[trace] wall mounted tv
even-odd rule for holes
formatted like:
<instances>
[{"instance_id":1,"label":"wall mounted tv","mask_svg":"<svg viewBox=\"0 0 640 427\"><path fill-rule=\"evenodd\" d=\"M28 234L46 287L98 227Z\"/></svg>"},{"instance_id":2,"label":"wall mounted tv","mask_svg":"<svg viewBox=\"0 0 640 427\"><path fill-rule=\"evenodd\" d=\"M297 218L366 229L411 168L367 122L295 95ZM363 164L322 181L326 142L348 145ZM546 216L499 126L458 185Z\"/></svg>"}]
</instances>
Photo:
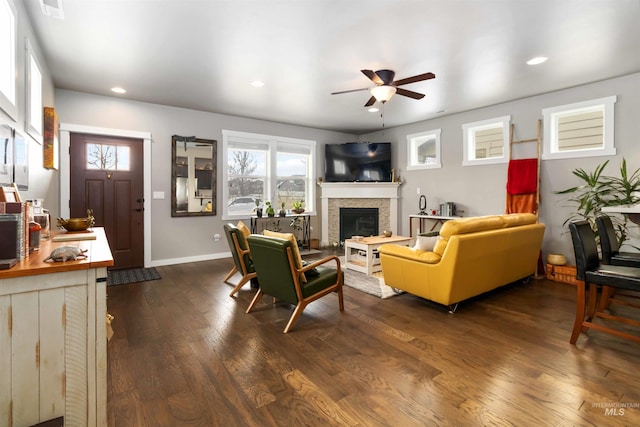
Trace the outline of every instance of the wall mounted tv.
<instances>
[{"instance_id":1,"label":"wall mounted tv","mask_svg":"<svg viewBox=\"0 0 640 427\"><path fill-rule=\"evenodd\" d=\"M391 148L391 142L376 143L360 142L352 142L354 143L332 144L325 145L325 181L330 182L391 182L392 175Z\"/></svg>"}]
</instances>

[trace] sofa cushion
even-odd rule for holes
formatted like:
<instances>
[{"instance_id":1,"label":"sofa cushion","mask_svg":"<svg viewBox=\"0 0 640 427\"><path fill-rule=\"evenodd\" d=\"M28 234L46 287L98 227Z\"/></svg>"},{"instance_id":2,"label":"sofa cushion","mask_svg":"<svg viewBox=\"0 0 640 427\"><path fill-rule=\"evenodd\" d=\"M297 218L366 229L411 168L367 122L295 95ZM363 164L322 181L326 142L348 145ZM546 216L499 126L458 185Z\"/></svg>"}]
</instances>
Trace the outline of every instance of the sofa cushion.
<instances>
[{"instance_id":1,"label":"sofa cushion","mask_svg":"<svg viewBox=\"0 0 640 427\"><path fill-rule=\"evenodd\" d=\"M413 248L417 250L429 251L433 251L434 248L437 242L440 238L439 235L431 236L424 236L420 235L416 237L416 242Z\"/></svg>"},{"instance_id":2,"label":"sofa cushion","mask_svg":"<svg viewBox=\"0 0 640 427\"><path fill-rule=\"evenodd\" d=\"M442 227L440 231L440 236L447 241L452 235L464 234L503 228L504 226L504 222L501 215L494 215L492 216L484 216L463 218L447 221Z\"/></svg>"},{"instance_id":3,"label":"sofa cushion","mask_svg":"<svg viewBox=\"0 0 640 427\"><path fill-rule=\"evenodd\" d=\"M531 213L515 213L513 214L506 214L502 216L503 221L505 227L511 227L525 225L529 224L533 224L537 222L537 218L535 214Z\"/></svg>"}]
</instances>

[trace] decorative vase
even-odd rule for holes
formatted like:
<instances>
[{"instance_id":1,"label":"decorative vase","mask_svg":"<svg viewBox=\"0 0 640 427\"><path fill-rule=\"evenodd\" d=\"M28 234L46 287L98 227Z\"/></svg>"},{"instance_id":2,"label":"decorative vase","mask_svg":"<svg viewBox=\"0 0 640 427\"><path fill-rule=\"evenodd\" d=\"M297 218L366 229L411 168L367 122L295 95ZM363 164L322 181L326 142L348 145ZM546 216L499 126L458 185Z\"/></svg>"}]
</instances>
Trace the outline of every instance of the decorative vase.
<instances>
[{"instance_id":1,"label":"decorative vase","mask_svg":"<svg viewBox=\"0 0 640 427\"><path fill-rule=\"evenodd\" d=\"M263 208L256 208L256 216L259 218L261 218L263 214L262 209Z\"/></svg>"}]
</instances>

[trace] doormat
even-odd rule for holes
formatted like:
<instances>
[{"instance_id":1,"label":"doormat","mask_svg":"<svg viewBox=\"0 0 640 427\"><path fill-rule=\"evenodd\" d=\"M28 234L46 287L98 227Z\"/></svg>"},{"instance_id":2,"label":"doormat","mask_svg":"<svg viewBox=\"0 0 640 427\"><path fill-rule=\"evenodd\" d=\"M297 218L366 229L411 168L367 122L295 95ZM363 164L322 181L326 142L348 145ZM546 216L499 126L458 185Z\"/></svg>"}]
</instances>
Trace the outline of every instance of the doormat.
<instances>
[{"instance_id":1,"label":"doormat","mask_svg":"<svg viewBox=\"0 0 640 427\"><path fill-rule=\"evenodd\" d=\"M107 286L115 285L119 285L131 283L161 279L161 277L157 270L153 267L149 268L138 268L119 270L112 270L108 271L107 280Z\"/></svg>"}]
</instances>

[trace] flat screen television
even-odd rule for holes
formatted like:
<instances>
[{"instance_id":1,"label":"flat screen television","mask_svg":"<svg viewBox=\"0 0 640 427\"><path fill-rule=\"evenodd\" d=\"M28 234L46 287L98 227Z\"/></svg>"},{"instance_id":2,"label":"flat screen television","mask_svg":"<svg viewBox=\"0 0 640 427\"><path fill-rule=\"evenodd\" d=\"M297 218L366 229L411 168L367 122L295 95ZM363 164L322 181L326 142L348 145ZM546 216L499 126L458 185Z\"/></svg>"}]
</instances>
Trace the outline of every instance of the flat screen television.
<instances>
[{"instance_id":1,"label":"flat screen television","mask_svg":"<svg viewBox=\"0 0 640 427\"><path fill-rule=\"evenodd\" d=\"M392 177L391 146L390 142L377 143L359 142L335 144L329 144L325 145L325 182L390 182Z\"/></svg>"}]
</instances>

